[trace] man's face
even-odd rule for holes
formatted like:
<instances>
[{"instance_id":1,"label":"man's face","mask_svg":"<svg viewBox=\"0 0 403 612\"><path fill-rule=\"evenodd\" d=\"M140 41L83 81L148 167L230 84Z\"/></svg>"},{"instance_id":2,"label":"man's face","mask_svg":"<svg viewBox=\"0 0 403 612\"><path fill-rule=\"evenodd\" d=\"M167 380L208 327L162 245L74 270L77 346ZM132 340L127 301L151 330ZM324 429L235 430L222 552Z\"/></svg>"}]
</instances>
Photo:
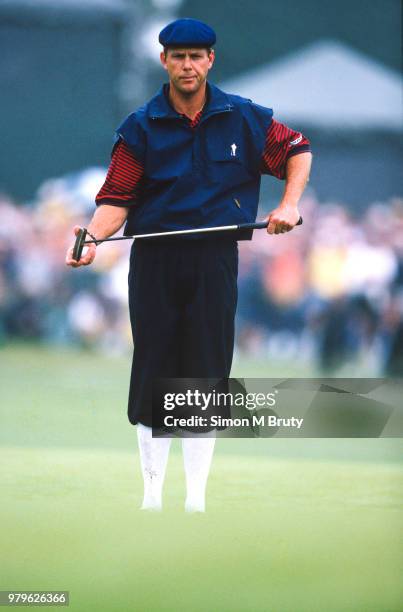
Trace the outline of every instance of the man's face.
<instances>
[{"instance_id":1,"label":"man's face","mask_svg":"<svg viewBox=\"0 0 403 612\"><path fill-rule=\"evenodd\" d=\"M206 49L194 48L180 48L176 49L168 49L166 56L163 51L160 56L162 65L167 71L172 85L179 91L184 94L193 94L197 92L206 80L208 72L212 66L214 61L214 50L209 54Z\"/></svg>"}]
</instances>

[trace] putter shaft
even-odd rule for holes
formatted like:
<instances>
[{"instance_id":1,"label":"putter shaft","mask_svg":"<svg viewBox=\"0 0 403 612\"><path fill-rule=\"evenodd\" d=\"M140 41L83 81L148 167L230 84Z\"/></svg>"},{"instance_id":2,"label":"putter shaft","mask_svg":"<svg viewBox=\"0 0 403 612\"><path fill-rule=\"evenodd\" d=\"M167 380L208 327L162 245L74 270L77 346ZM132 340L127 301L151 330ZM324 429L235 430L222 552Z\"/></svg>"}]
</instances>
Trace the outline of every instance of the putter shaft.
<instances>
[{"instance_id":1,"label":"putter shaft","mask_svg":"<svg viewBox=\"0 0 403 612\"><path fill-rule=\"evenodd\" d=\"M203 228L183 230L179 230L164 232L126 236L122 236L106 238L102 240L96 240L93 236L91 240L86 240L87 232L87 228L81 228L76 240L73 250L73 259L79 261L81 257L83 249L85 245L94 243L97 245L107 241L130 240L153 238L180 235L215 232L226 231L247 230L262 229L268 227L268 221L261 221L263 222L248 223L224 226L218 226L207 228ZM301 216L298 221L297 225L301 225L303 221Z\"/></svg>"},{"instance_id":2,"label":"putter shaft","mask_svg":"<svg viewBox=\"0 0 403 612\"><path fill-rule=\"evenodd\" d=\"M169 236L191 234L216 232L217 231L226 231L247 230L262 229L268 226L268 221L263 221L261 222L240 224L236 225L218 226L207 228L203 228L183 230L179 230L146 234L142 234L127 236L123 236L107 238L103 240L85 240L82 244L87 244L94 243L99 244L106 241L114 241L131 239L135 240L137 239L162 237ZM302 216L297 223L297 225L302 225Z\"/></svg>"}]
</instances>

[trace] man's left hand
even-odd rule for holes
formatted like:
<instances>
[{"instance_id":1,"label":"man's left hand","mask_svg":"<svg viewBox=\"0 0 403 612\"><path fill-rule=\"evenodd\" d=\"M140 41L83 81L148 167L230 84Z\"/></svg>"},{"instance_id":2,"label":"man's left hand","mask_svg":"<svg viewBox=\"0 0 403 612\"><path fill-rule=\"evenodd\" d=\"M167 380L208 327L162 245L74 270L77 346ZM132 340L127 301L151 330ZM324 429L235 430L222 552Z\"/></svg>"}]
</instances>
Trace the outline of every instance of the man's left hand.
<instances>
[{"instance_id":1,"label":"man's left hand","mask_svg":"<svg viewBox=\"0 0 403 612\"><path fill-rule=\"evenodd\" d=\"M286 205L280 205L269 214L266 219L269 220L269 224L267 228L267 234L276 234L288 232L298 223L300 216L296 206Z\"/></svg>"}]
</instances>

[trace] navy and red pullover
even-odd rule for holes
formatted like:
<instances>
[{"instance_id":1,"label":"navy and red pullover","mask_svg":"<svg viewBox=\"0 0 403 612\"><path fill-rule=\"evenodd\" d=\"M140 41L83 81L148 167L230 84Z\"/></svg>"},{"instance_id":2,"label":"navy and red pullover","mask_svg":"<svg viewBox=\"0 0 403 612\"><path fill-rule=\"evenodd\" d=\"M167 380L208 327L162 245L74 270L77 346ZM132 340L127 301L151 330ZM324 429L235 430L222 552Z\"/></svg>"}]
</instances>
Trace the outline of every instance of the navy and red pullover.
<instances>
[{"instance_id":1,"label":"navy and red pullover","mask_svg":"<svg viewBox=\"0 0 403 612\"><path fill-rule=\"evenodd\" d=\"M143 165L138 161L129 147L123 139L119 139L113 148L111 160L105 181L95 200L97 205L103 204L130 207L136 204L144 174ZM266 174L274 176L279 179L285 179L287 161L291 156L311 151L309 140L302 134L273 119L267 131L266 140L261 160L261 174ZM190 127L196 128L202 116L202 110L192 121L189 117L183 116L188 122Z\"/></svg>"}]
</instances>

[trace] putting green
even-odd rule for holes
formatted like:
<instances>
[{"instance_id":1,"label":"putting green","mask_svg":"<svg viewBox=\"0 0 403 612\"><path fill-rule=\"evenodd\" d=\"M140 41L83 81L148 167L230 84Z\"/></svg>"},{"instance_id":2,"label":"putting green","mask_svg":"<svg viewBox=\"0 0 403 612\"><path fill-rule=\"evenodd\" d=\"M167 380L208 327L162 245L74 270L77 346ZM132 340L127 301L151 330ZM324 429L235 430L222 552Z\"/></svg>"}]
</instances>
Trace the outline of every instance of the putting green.
<instances>
[{"instance_id":1,"label":"putting green","mask_svg":"<svg viewBox=\"0 0 403 612\"><path fill-rule=\"evenodd\" d=\"M4 448L2 452L2 487L1 524L2 558L1 589L70 590L71 610L193 610L197 611L324 610L399 610L403 564L401 541L402 470L398 465L271 459L217 454L210 477L207 515L185 515L182 508L184 493L183 472L179 453L173 453L170 460L165 491L165 510L160 515L137 510L141 499L141 480L136 453L96 450Z\"/></svg>"},{"instance_id":2,"label":"putting green","mask_svg":"<svg viewBox=\"0 0 403 612\"><path fill-rule=\"evenodd\" d=\"M112 360L85 353L12 346L1 353L2 422L0 534L1 544L0 590L70 590L71 611L142 611L283 612L342 611L389 612L401 610L403 561L401 546L403 486L403 457L401 440L219 440L209 481L207 515L186 515L183 510L184 480L179 441L175 441L168 467L163 514L138 511L141 499L141 481L134 428L126 421L125 408L129 365L126 360ZM21 381L14 388L9 381Z\"/></svg>"}]
</instances>

